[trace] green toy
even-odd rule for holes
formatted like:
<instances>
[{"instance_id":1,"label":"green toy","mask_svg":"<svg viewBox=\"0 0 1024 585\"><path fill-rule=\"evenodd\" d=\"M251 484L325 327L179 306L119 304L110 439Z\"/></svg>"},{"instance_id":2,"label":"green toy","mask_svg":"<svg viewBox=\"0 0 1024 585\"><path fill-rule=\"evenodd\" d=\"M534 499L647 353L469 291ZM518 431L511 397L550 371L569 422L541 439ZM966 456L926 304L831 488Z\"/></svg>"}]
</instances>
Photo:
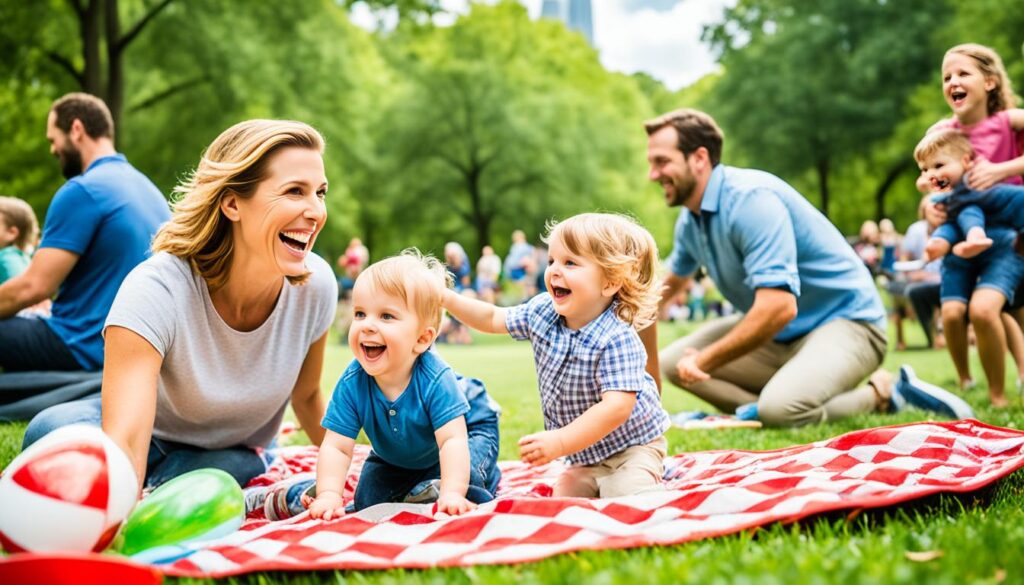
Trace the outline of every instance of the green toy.
<instances>
[{"instance_id":1,"label":"green toy","mask_svg":"<svg viewBox=\"0 0 1024 585\"><path fill-rule=\"evenodd\" d=\"M170 562L189 554L197 548L195 544L221 537L231 533L239 528L245 516L243 492L234 478L222 470L207 468L192 471L166 482L139 503L124 524L114 543L115 550L140 562L156 564Z\"/></svg>"}]
</instances>

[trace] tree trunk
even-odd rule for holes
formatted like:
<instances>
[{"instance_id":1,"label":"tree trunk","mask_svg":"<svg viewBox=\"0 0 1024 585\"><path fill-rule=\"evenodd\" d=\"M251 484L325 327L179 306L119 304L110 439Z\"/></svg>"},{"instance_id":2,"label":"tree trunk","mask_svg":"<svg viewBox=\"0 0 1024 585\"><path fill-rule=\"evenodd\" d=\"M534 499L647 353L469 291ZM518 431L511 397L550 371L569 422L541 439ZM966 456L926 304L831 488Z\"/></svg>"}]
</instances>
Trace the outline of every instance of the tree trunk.
<instances>
[{"instance_id":1,"label":"tree trunk","mask_svg":"<svg viewBox=\"0 0 1024 585\"><path fill-rule=\"evenodd\" d=\"M886 216L885 201L887 193L895 182L905 171L911 167L909 159L898 162L890 167L883 180L876 189L875 198L876 211L875 216L876 220L880 220Z\"/></svg>"},{"instance_id":2,"label":"tree trunk","mask_svg":"<svg viewBox=\"0 0 1024 585\"><path fill-rule=\"evenodd\" d=\"M820 158L816 164L819 181L820 193L820 203L822 212L827 218L829 215L829 201L830 197L828 180L829 170L829 158Z\"/></svg>"},{"instance_id":3,"label":"tree trunk","mask_svg":"<svg viewBox=\"0 0 1024 585\"><path fill-rule=\"evenodd\" d=\"M106 97L106 102L113 120L115 131L120 127L121 117L123 109L123 101L124 87L122 49L117 0L105 0L105 24L108 73Z\"/></svg>"},{"instance_id":4,"label":"tree trunk","mask_svg":"<svg viewBox=\"0 0 1024 585\"><path fill-rule=\"evenodd\" d=\"M490 241L490 227L492 219L491 215L486 212L483 207L482 186L480 185L483 168L474 164L467 175L467 190L470 196L472 224L477 238L477 245L474 257L478 256L483 247Z\"/></svg>"},{"instance_id":5,"label":"tree trunk","mask_svg":"<svg viewBox=\"0 0 1024 585\"><path fill-rule=\"evenodd\" d=\"M102 0L89 0L82 11L78 13L82 43L82 53L84 65L82 72L82 91L105 98L102 80L102 63L100 57Z\"/></svg>"}]
</instances>

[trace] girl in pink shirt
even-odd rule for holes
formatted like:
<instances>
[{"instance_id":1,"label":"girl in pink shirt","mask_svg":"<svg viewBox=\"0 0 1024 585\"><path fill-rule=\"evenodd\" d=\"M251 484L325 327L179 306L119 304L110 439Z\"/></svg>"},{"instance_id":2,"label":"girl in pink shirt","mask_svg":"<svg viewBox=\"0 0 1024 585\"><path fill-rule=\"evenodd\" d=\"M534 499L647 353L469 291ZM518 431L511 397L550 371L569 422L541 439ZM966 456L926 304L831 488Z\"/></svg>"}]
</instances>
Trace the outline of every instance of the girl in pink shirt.
<instances>
[{"instance_id":1,"label":"girl in pink shirt","mask_svg":"<svg viewBox=\"0 0 1024 585\"><path fill-rule=\"evenodd\" d=\"M932 128L951 127L959 130L968 136L977 156L968 179L968 186L975 190L985 190L1000 182L1022 184L1021 176L1024 172L1024 158L1021 154L1021 142L1024 137L1024 109L1015 108L1017 100L1001 58L990 48L975 44L962 44L948 50L942 62L943 94L954 114L953 118L941 121Z\"/></svg>"},{"instance_id":2,"label":"girl in pink shirt","mask_svg":"<svg viewBox=\"0 0 1024 585\"><path fill-rule=\"evenodd\" d=\"M1024 110L1015 107L1017 100L1002 61L994 50L978 44L961 44L947 50L942 63L943 94L954 114L952 118L940 121L931 130L948 127L954 128L966 134L976 154L971 170L965 179L972 190L985 190L1001 182L1021 184L1021 176L1024 172L1024 158L1021 154L1021 143L1024 137ZM1018 321L1001 311L1006 301L1002 295L987 289L976 289L971 297L969 305L961 302L947 302L942 304L942 315L949 352L959 375L961 388L966 389L974 385L969 369L966 318L969 312L975 330L979 354L989 385L990 400L997 408L1009 404L1004 394L1005 356L1008 345L1020 371L1024 373L1024 338Z\"/></svg>"}]
</instances>

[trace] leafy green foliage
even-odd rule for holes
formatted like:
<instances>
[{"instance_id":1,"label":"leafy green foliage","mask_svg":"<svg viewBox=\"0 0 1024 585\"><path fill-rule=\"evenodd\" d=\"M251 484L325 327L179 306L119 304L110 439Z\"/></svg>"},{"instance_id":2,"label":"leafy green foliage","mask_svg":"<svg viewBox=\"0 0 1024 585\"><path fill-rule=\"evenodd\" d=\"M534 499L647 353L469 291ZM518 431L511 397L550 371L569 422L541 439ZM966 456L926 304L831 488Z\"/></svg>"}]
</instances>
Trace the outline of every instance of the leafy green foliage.
<instances>
[{"instance_id":1,"label":"leafy green foliage","mask_svg":"<svg viewBox=\"0 0 1024 585\"><path fill-rule=\"evenodd\" d=\"M886 139L905 114L907 99L920 83L934 74L934 55L937 49L933 33L948 16L943 4L921 0L886 2L878 0L831 0L796 5L778 0L742 0L726 11L724 21L705 30L705 37L719 54L726 73L714 88L714 111L733 141L754 154L758 166L785 176L813 172L816 176L818 201L826 215L829 211L829 180L837 170Z\"/></svg>"}]
</instances>

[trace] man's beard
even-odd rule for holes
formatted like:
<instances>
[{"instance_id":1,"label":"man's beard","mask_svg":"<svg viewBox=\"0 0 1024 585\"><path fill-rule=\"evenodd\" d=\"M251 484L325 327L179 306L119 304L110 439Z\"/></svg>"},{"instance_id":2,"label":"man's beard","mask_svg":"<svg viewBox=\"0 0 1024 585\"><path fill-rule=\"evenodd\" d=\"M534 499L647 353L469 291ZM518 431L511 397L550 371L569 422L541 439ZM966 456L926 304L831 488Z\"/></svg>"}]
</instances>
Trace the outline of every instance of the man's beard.
<instances>
[{"instance_id":1,"label":"man's beard","mask_svg":"<svg viewBox=\"0 0 1024 585\"><path fill-rule=\"evenodd\" d=\"M67 180L83 173L81 153L70 145L66 145L58 154L58 160L60 161L62 174Z\"/></svg>"},{"instance_id":2,"label":"man's beard","mask_svg":"<svg viewBox=\"0 0 1024 585\"><path fill-rule=\"evenodd\" d=\"M695 192L696 184L696 179L691 175L677 179L671 181L673 189L671 196L667 197L666 202L669 207L676 207L684 205L692 198Z\"/></svg>"}]
</instances>

